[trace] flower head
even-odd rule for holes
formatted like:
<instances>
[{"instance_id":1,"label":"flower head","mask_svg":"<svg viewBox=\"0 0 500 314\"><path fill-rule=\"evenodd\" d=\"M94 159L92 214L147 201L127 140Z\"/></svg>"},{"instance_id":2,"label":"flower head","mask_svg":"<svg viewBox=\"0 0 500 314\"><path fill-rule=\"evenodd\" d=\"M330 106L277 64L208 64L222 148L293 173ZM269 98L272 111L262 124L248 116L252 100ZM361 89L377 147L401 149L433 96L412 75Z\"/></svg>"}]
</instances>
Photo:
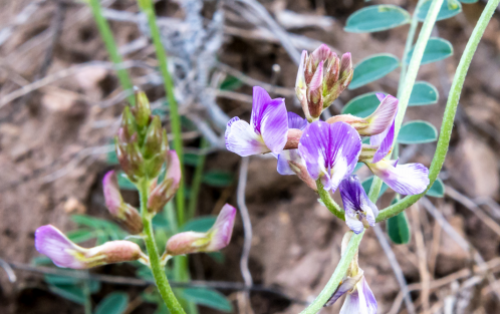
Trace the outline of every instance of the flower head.
<instances>
[{"instance_id":1,"label":"flower head","mask_svg":"<svg viewBox=\"0 0 500 314\"><path fill-rule=\"evenodd\" d=\"M176 234L169 239L166 245L166 253L173 256L200 252L210 252L217 251L227 246L231 238L236 214L236 208L226 203L223 207L216 221L210 230L204 233L189 231Z\"/></svg>"},{"instance_id":2,"label":"flower head","mask_svg":"<svg viewBox=\"0 0 500 314\"><path fill-rule=\"evenodd\" d=\"M283 149L287 141L287 134L288 128L286 107L283 98L272 99L264 89L256 85L253 89L253 99L251 119L250 124L235 117L228 122L225 137L227 149L241 156L246 156L263 153L271 151L275 154L279 154Z\"/></svg>"},{"instance_id":3,"label":"flower head","mask_svg":"<svg viewBox=\"0 0 500 314\"><path fill-rule=\"evenodd\" d=\"M99 246L89 249L83 248L77 245L70 240L59 230L51 225L45 225L37 229L35 233L35 246L37 251L49 257L57 266L62 267L76 269L85 269L107 264L137 260L143 257L140 247L135 243L127 241L111 241Z\"/></svg>"},{"instance_id":4,"label":"flower head","mask_svg":"<svg viewBox=\"0 0 500 314\"><path fill-rule=\"evenodd\" d=\"M298 149L305 162L309 175L315 180L320 178L324 186L325 190L335 191L342 180L351 174L357 162L361 149L361 139L357 131L349 125L343 122L338 122L331 124L321 121L317 121L307 126L301 138Z\"/></svg>"},{"instance_id":5,"label":"flower head","mask_svg":"<svg viewBox=\"0 0 500 314\"><path fill-rule=\"evenodd\" d=\"M340 187L340 191L345 212L346 222L349 227L354 233L358 234L369 226L374 226L376 217L378 214L378 209L374 203L369 199L358 178L355 174L341 181Z\"/></svg>"}]
</instances>

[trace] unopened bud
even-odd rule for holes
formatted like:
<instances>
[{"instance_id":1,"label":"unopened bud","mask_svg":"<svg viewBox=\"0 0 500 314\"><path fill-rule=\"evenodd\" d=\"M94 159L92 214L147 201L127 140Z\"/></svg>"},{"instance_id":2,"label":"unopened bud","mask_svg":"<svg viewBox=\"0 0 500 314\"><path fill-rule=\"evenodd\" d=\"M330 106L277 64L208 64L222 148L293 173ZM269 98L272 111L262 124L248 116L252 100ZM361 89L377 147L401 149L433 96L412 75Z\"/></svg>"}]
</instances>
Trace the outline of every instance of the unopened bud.
<instances>
[{"instance_id":1,"label":"unopened bud","mask_svg":"<svg viewBox=\"0 0 500 314\"><path fill-rule=\"evenodd\" d=\"M118 160L123 170L127 175L132 182L136 182L140 177L144 176L143 163L143 157L137 143L133 142L129 143L121 143L118 137L115 140L115 148Z\"/></svg>"},{"instance_id":2,"label":"unopened bud","mask_svg":"<svg viewBox=\"0 0 500 314\"><path fill-rule=\"evenodd\" d=\"M90 249L80 247L67 238L60 230L51 225L46 225L37 229L35 233L35 246L37 251L49 257L57 266L62 267L76 269L85 269L107 264L130 261L134 261L140 259L143 255L140 248L137 244L127 241L112 241Z\"/></svg>"},{"instance_id":3,"label":"unopened bud","mask_svg":"<svg viewBox=\"0 0 500 314\"><path fill-rule=\"evenodd\" d=\"M190 231L177 234L171 237L168 241L166 247L166 253L173 256L201 252L210 252L217 251L227 246L231 238L237 209L226 203L222 209L215 223L208 232L204 233Z\"/></svg>"},{"instance_id":4,"label":"unopened bud","mask_svg":"<svg viewBox=\"0 0 500 314\"><path fill-rule=\"evenodd\" d=\"M135 116L137 125L139 129L144 129L149 123L151 112L149 101L146 95L143 91L137 91L136 94L136 101Z\"/></svg>"},{"instance_id":5,"label":"unopened bud","mask_svg":"<svg viewBox=\"0 0 500 314\"><path fill-rule=\"evenodd\" d=\"M119 189L116 175L114 171L110 171L103 177L103 189L106 205L111 215L127 229L132 234L137 234L141 233L143 229L142 218L136 209L132 206L124 202Z\"/></svg>"},{"instance_id":6,"label":"unopened bud","mask_svg":"<svg viewBox=\"0 0 500 314\"><path fill-rule=\"evenodd\" d=\"M120 140L122 141L126 141L128 142L133 135L136 134L137 130L137 125L134 117L131 112L129 107L127 106L126 106L123 112L122 117L121 127L120 128L122 132L120 136Z\"/></svg>"},{"instance_id":7,"label":"unopened bud","mask_svg":"<svg viewBox=\"0 0 500 314\"><path fill-rule=\"evenodd\" d=\"M175 151L172 150L168 151L166 156L167 164L167 168L165 177L163 181L153 188L148 199L148 211L155 213L159 212L172 198L175 194L179 186L181 178L181 172L179 159Z\"/></svg>"}]
</instances>

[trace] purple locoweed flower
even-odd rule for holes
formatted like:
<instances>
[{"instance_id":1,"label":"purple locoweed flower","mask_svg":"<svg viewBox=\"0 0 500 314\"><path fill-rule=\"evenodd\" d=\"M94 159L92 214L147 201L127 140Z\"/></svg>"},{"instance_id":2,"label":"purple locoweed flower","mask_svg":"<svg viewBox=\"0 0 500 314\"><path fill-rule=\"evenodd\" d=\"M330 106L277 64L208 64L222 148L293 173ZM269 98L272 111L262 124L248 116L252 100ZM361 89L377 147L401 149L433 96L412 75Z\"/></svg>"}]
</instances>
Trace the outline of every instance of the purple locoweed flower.
<instances>
[{"instance_id":1,"label":"purple locoweed flower","mask_svg":"<svg viewBox=\"0 0 500 314\"><path fill-rule=\"evenodd\" d=\"M379 177L392 189L396 192L403 195L412 195L419 194L425 191L430 182L428 177L429 171L427 167L419 163L414 163L399 165L397 160L393 161L384 159L376 163L369 163L365 162L366 164L373 173Z\"/></svg>"},{"instance_id":2,"label":"purple locoweed flower","mask_svg":"<svg viewBox=\"0 0 500 314\"><path fill-rule=\"evenodd\" d=\"M120 262L133 261L143 258L145 258L138 245L129 241L111 241L99 246L89 249L80 247L67 238L60 230L51 225L45 225L37 229L35 233L35 246L37 251L49 257L57 266L66 268L79 269L85 269L107 264Z\"/></svg>"},{"instance_id":3,"label":"purple locoweed flower","mask_svg":"<svg viewBox=\"0 0 500 314\"><path fill-rule=\"evenodd\" d=\"M271 151L275 154L281 153L287 141L287 134L288 128L286 107L283 98L272 99L264 89L258 86L254 86L253 91L253 99L251 119L250 124L236 117L232 118L228 123L225 135L226 145L227 149L241 156L246 156L263 153Z\"/></svg>"},{"instance_id":4,"label":"purple locoweed flower","mask_svg":"<svg viewBox=\"0 0 500 314\"><path fill-rule=\"evenodd\" d=\"M364 228L375 225L375 220L378 214L378 209L374 203L369 199L358 178L355 174L342 181L339 187L344 207L346 222L348 226L354 233L358 234L363 231Z\"/></svg>"},{"instance_id":5,"label":"purple locoweed flower","mask_svg":"<svg viewBox=\"0 0 500 314\"><path fill-rule=\"evenodd\" d=\"M321 121L317 121L308 125L304 131L299 144L298 149L305 162L308 173L315 180L321 179L323 185L325 190L334 192L337 188L342 180L351 174L357 162L361 149L361 139L357 131L349 125L343 122L338 122L331 124Z\"/></svg>"},{"instance_id":6,"label":"purple locoweed flower","mask_svg":"<svg viewBox=\"0 0 500 314\"><path fill-rule=\"evenodd\" d=\"M166 253L171 256L202 252L211 252L220 250L228 245L232 235L236 213L236 208L228 204L225 204L218 216L216 221L210 230L203 233L190 231L179 233L173 236L167 241L166 248Z\"/></svg>"}]
</instances>

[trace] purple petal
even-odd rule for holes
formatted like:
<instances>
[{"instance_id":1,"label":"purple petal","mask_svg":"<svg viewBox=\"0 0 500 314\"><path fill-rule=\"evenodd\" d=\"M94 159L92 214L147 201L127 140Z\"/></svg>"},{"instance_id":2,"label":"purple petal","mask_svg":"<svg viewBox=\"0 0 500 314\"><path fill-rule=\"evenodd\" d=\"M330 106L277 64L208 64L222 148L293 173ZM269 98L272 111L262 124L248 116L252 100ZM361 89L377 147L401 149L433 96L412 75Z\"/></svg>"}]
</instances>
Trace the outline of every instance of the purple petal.
<instances>
[{"instance_id":1,"label":"purple petal","mask_svg":"<svg viewBox=\"0 0 500 314\"><path fill-rule=\"evenodd\" d=\"M366 311L365 313L370 314L376 314L377 312L378 307L376 299L365 278L363 277L361 281L359 289L360 289L360 293L364 296Z\"/></svg>"},{"instance_id":2,"label":"purple petal","mask_svg":"<svg viewBox=\"0 0 500 314\"><path fill-rule=\"evenodd\" d=\"M376 92L376 97L377 97L379 101L383 101L386 96L386 94L384 93L379 93L381 92L377 93Z\"/></svg>"},{"instance_id":3,"label":"purple petal","mask_svg":"<svg viewBox=\"0 0 500 314\"><path fill-rule=\"evenodd\" d=\"M246 156L263 153L269 150L259 135L255 133L253 128L246 122L241 120L237 117L234 117L228 122L227 127L225 134L226 148L230 151L235 153L243 157Z\"/></svg>"},{"instance_id":4,"label":"purple petal","mask_svg":"<svg viewBox=\"0 0 500 314\"><path fill-rule=\"evenodd\" d=\"M337 300L345 294L353 289L360 280L362 277L362 275L354 277L349 277L343 280L340 285L332 296L327 302L325 305L325 307L333 305Z\"/></svg>"},{"instance_id":5,"label":"purple petal","mask_svg":"<svg viewBox=\"0 0 500 314\"><path fill-rule=\"evenodd\" d=\"M346 216L346 222L349 227L354 233L358 234L364 229L365 225L374 226L375 224L375 219L378 214L378 209L374 203L369 199L360 182L357 176L353 175L341 181L340 187L340 191Z\"/></svg>"},{"instance_id":6,"label":"purple petal","mask_svg":"<svg viewBox=\"0 0 500 314\"><path fill-rule=\"evenodd\" d=\"M353 313L365 314L360 306L360 301L359 294L357 290L355 290L355 291L347 295L345 299L342 307L339 313L340 314L355 314Z\"/></svg>"},{"instance_id":7,"label":"purple petal","mask_svg":"<svg viewBox=\"0 0 500 314\"><path fill-rule=\"evenodd\" d=\"M237 209L226 203L219 214L217 219L215 223L211 229L208 233L212 233L212 238L210 243L206 249L207 252L213 251L217 251L227 246L231 238Z\"/></svg>"},{"instance_id":8,"label":"purple petal","mask_svg":"<svg viewBox=\"0 0 500 314\"><path fill-rule=\"evenodd\" d=\"M351 173L355 166L359 155L361 151L361 140L357 131L349 125L343 122L338 122L331 124L322 121L318 121L308 125L304 131L300 141L298 149L302 157L305 161L307 169L311 177L316 180L321 176L325 189L334 192L342 180Z\"/></svg>"},{"instance_id":9,"label":"purple petal","mask_svg":"<svg viewBox=\"0 0 500 314\"><path fill-rule=\"evenodd\" d=\"M284 101L281 97L280 99L275 99L269 102L266 107L262 117L260 130L265 144L270 151L278 155L283 149L287 141L288 123L286 107Z\"/></svg>"},{"instance_id":10,"label":"purple petal","mask_svg":"<svg viewBox=\"0 0 500 314\"><path fill-rule=\"evenodd\" d=\"M284 175L295 175L296 173L294 172L290 166L289 161L292 161L299 164L302 164L303 162L302 158L299 153L298 149L293 149L289 150L284 150L283 152L278 155L278 159L277 170L279 174Z\"/></svg>"},{"instance_id":11,"label":"purple petal","mask_svg":"<svg viewBox=\"0 0 500 314\"><path fill-rule=\"evenodd\" d=\"M297 129L304 130L307 125L307 120L303 118L297 114L293 112L289 112L287 113L288 117L288 128L291 129Z\"/></svg>"},{"instance_id":12,"label":"purple petal","mask_svg":"<svg viewBox=\"0 0 500 314\"><path fill-rule=\"evenodd\" d=\"M103 191L106 205L108 209L112 215L117 215L123 202L123 200L119 189L115 171L110 171L106 173L103 179Z\"/></svg>"},{"instance_id":13,"label":"purple petal","mask_svg":"<svg viewBox=\"0 0 500 314\"><path fill-rule=\"evenodd\" d=\"M412 195L419 194L425 191L425 190L429 184L429 180L428 176L429 170L423 165L419 163L415 163L400 165L395 164L391 161L386 160L382 160L375 164L367 163L368 166L373 173L378 176L390 187L396 192L403 195Z\"/></svg>"},{"instance_id":14,"label":"purple petal","mask_svg":"<svg viewBox=\"0 0 500 314\"><path fill-rule=\"evenodd\" d=\"M388 94L382 101L376 110L373 114L366 118L368 125L363 131L363 135L374 135L382 133L384 130L388 129L393 122L396 116L398 108L398 99Z\"/></svg>"},{"instance_id":15,"label":"purple petal","mask_svg":"<svg viewBox=\"0 0 500 314\"><path fill-rule=\"evenodd\" d=\"M377 163L385 157L391 152L394 141L395 135L395 119L390 127L383 132L379 134L370 137L370 145L375 146L379 146L373 157L373 163Z\"/></svg>"},{"instance_id":16,"label":"purple petal","mask_svg":"<svg viewBox=\"0 0 500 314\"><path fill-rule=\"evenodd\" d=\"M77 259L76 255L81 253L84 249L79 247L68 239L64 234L52 225L45 225L37 229L35 233L35 246L38 252L47 256L52 260L55 265L62 267L76 269L82 269L87 268L85 264Z\"/></svg>"}]
</instances>

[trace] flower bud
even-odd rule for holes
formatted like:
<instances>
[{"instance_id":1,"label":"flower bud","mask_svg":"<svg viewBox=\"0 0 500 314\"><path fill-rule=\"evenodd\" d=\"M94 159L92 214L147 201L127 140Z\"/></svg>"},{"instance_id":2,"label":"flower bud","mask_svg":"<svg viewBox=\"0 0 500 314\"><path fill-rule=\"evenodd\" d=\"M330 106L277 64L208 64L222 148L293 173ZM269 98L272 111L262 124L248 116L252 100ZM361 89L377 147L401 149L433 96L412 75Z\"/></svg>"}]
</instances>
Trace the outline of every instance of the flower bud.
<instances>
[{"instance_id":1,"label":"flower bud","mask_svg":"<svg viewBox=\"0 0 500 314\"><path fill-rule=\"evenodd\" d=\"M143 91L137 91L136 94L136 107L134 111L137 125L139 129L144 129L149 124L151 112L149 101L146 95Z\"/></svg>"},{"instance_id":2,"label":"flower bud","mask_svg":"<svg viewBox=\"0 0 500 314\"><path fill-rule=\"evenodd\" d=\"M216 221L212 227L208 232L204 233L190 231L177 234L171 237L166 244L166 253L173 256L201 252L210 252L217 251L227 246L231 238L234 225L234 221L236 214L236 209L227 203L222 209Z\"/></svg>"},{"instance_id":3,"label":"flower bud","mask_svg":"<svg viewBox=\"0 0 500 314\"><path fill-rule=\"evenodd\" d=\"M151 122L147 131L146 136L143 153L145 158L150 158L158 153L162 153L163 143L164 142L163 135L163 130L161 125L161 121L159 116L154 116L152 122Z\"/></svg>"},{"instance_id":4,"label":"flower bud","mask_svg":"<svg viewBox=\"0 0 500 314\"><path fill-rule=\"evenodd\" d=\"M142 218L136 209L132 206L124 202L120 192L115 171L110 171L103 177L103 189L106 205L111 215L118 221L132 234L137 234L141 233L143 229Z\"/></svg>"},{"instance_id":5,"label":"flower bud","mask_svg":"<svg viewBox=\"0 0 500 314\"><path fill-rule=\"evenodd\" d=\"M120 142L119 135L115 140L115 148L118 160L123 170L127 175L132 182L136 182L140 177L144 176L144 167L143 163L144 159L137 143L133 142L127 143Z\"/></svg>"},{"instance_id":6,"label":"flower bud","mask_svg":"<svg viewBox=\"0 0 500 314\"><path fill-rule=\"evenodd\" d=\"M120 140L123 142L129 142L132 136L137 133L137 126L136 121L130 110L130 109L127 105L123 111L122 120L119 133L120 135Z\"/></svg>"},{"instance_id":7,"label":"flower bud","mask_svg":"<svg viewBox=\"0 0 500 314\"><path fill-rule=\"evenodd\" d=\"M85 269L107 264L130 261L134 261L142 258L143 254L140 248L137 244L127 241L112 241L90 249L80 247L71 241L59 230L51 225L46 225L37 229L35 233L35 246L37 251L49 257L57 266L66 268L79 269Z\"/></svg>"},{"instance_id":8,"label":"flower bud","mask_svg":"<svg viewBox=\"0 0 500 314\"><path fill-rule=\"evenodd\" d=\"M156 213L160 211L170 200L175 194L179 186L181 178L181 172L179 158L174 150L169 150L166 155L167 163L167 169L165 177L163 181L153 188L149 196L148 201L148 211L152 213Z\"/></svg>"}]
</instances>

